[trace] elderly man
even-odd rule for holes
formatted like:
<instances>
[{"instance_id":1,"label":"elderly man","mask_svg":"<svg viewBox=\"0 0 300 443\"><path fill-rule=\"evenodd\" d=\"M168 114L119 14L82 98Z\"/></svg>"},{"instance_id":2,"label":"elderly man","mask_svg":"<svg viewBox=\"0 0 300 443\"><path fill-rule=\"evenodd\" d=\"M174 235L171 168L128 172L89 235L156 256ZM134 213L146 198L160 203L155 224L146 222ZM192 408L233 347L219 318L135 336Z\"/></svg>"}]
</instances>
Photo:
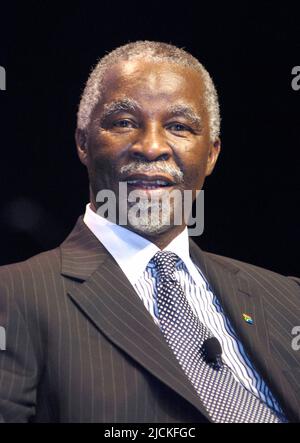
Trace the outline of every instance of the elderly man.
<instances>
[{"instance_id":1,"label":"elderly man","mask_svg":"<svg viewBox=\"0 0 300 443\"><path fill-rule=\"evenodd\" d=\"M292 330L300 321L300 280L279 275L252 265L204 252L189 238L186 217L178 224L178 214L183 214L185 191L191 191L194 200L204 181L213 170L220 151L220 123L217 93L208 72L195 58L185 51L164 43L146 41L127 44L113 51L100 60L88 79L79 107L76 140L79 158L87 168L90 186L90 202L68 238L57 248L20 263L1 268L1 325L6 330L6 349L0 352L0 416L4 422L264 422L276 423L300 420L300 354L292 346ZM110 216L105 217L103 191L115 197L115 213L110 202L106 209ZM134 204L140 203L139 210L133 214ZM120 192L120 184L126 186L125 195Z\"/></svg>"}]
</instances>

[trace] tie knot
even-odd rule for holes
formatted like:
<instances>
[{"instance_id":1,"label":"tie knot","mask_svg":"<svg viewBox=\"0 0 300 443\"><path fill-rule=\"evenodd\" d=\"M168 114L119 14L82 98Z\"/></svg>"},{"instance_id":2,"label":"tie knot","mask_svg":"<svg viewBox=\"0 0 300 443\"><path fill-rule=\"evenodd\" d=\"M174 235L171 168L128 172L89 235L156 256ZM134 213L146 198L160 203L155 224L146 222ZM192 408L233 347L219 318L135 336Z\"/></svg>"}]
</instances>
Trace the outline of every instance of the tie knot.
<instances>
[{"instance_id":1,"label":"tie knot","mask_svg":"<svg viewBox=\"0 0 300 443\"><path fill-rule=\"evenodd\" d=\"M176 264L178 262L179 258L175 253L168 251L158 251L152 259L153 262L156 266L157 271L160 278L172 277L175 270Z\"/></svg>"}]
</instances>

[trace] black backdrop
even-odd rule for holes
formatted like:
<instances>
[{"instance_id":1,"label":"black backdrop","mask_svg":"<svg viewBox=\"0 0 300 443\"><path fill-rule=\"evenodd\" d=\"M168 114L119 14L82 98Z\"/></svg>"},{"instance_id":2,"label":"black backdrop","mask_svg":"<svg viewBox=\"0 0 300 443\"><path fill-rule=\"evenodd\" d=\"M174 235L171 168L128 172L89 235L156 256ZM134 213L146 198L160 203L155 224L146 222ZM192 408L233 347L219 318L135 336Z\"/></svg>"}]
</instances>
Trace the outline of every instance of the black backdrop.
<instances>
[{"instance_id":1,"label":"black backdrop","mask_svg":"<svg viewBox=\"0 0 300 443\"><path fill-rule=\"evenodd\" d=\"M300 12L295 3L266 1L258 2L207 2L195 1L176 2L162 1L106 1L57 4L53 2L14 2L0 7L0 66L5 67L7 76L6 91L0 91L1 164L0 237L0 264L18 261L44 250L57 246L69 232L88 201L88 185L85 169L77 159L74 140L77 106L85 81L96 60L106 52L126 42L142 39L166 41L185 48L201 60L212 74L219 92L222 112L222 140L223 150L216 169L205 185L205 232L197 241L204 249L252 263L286 274L300 275L299 259L300 219L299 177L300 143L300 91L291 89L292 67L300 65Z\"/></svg>"}]
</instances>

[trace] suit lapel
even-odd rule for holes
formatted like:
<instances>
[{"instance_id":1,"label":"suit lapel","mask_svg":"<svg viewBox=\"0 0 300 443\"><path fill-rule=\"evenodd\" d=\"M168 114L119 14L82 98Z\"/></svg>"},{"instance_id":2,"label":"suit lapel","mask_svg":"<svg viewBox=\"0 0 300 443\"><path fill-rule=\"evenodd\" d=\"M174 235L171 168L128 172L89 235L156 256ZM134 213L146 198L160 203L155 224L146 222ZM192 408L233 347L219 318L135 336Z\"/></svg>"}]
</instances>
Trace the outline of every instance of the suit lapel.
<instances>
[{"instance_id":1,"label":"suit lapel","mask_svg":"<svg viewBox=\"0 0 300 443\"><path fill-rule=\"evenodd\" d=\"M69 286L68 294L84 314L112 343L125 352L148 371L192 404L209 420L207 413L201 402L177 362L175 357L167 345L164 338L140 299L122 271L112 257L86 226L80 217L74 230L61 246L62 256L62 275L72 278L72 282Z\"/></svg>"},{"instance_id":2,"label":"suit lapel","mask_svg":"<svg viewBox=\"0 0 300 443\"><path fill-rule=\"evenodd\" d=\"M263 298L260 293L262 289L260 286L255 289L252 281L250 287L250 280L245 277L238 267L229 262L220 261L217 256L205 253L190 239L190 250L192 259L200 267L207 279L213 292L218 298L238 337L241 341L247 353L258 372L263 378L275 396L279 401L290 420L299 420L299 406L293 387L286 379L283 372L283 368L274 357L271 347L273 338L269 334L269 322L264 303ZM243 314L249 315L253 320L253 324L248 323L243 319ZM280 355L280 360L285 361L284 355ZM291 345L290 343L286 343L287 350Z\"/></svg>"},{"instance_id":3,"label":"suit lapel","mask_svg":"<svg viewBox=\"0 0 300 443\"><path fill-rule=\"evenodd\" d=\"M255 350L261 349L267 346L267 339L265 331L265 325L266 325L264 308L262 304L259 294L252 294L247 280L240 276L239 268L230 263L222 264L210 257L194 245L191 240L190 245L191 255L193 259L199 266L208 281L213 292L220 301L225 313L231 321L235 329L247 344L248 350L255 356ZM255 321L252 325L246 322L243 317L243 313L248 315Z\"/></svg>"}]
</instances>

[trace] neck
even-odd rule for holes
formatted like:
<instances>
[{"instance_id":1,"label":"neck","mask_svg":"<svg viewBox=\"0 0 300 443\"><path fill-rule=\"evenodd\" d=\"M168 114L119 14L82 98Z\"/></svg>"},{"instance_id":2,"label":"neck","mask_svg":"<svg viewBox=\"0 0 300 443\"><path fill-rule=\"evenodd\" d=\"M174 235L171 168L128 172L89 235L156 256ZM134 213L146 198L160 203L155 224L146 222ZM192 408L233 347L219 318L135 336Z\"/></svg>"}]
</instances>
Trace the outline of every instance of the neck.
<instances>
[{"instance_id":1,"label":"neck","mask_svg":"<svg viewBox=\"0 0 300 443\"><path fill-rule=\"evenodd\" d=\"M162 233L149 235L142 232L136 231L130 227L126 226L127 229L129 229L145 238L154 244L160 249L162 250L169 245L172 240L176 237L185 229L185 225L180 225L182 226L176 226L170 227L170 229Z\"/></svg>"}]
</instances>

